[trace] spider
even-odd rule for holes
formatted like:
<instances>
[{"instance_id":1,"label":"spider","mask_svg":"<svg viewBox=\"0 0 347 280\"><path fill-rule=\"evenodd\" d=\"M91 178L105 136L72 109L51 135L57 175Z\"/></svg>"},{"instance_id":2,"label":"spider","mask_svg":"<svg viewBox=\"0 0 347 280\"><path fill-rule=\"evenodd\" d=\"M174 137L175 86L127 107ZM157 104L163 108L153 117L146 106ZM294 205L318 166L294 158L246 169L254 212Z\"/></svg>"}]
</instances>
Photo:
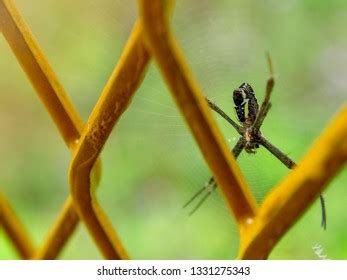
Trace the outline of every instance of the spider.
<instances>
[{"instance_id":1,"label":"spider","mask_svg":"<svg viewBox=\"0 0 347 280\"><path fill-rule=\"evenodd\" d=\"M269 71L269 77L267 81L265 95L264 99L260 107L255 96L253 89L248 83L242 83L240 87L236 88L233 93L233 100L237 118L240 124L240 125L235 122L220 108L210 100L206 98L210 108L217 113L229 123L240 135L240 137L235 146L233 147L232 152L235 158L239 156L243 149L248 153L255 153L260 146L264 147L286 166L287 168L292 169L296 166L295 162L280 150L268 141L262 134L260 129L267 114L271 106L270 97L274 86L274 82L272 62L270 55L266 54ZM206 192L205 194L189 214L192 215L203 203L217 187L215 179L212 176L207 183L184 205L184 209L193 201L203 193ZM327 223L325 202L322 194L320 194L320 198L322 213L322 218L321 225L325 231Z\"/></svg>"}]
</instances>

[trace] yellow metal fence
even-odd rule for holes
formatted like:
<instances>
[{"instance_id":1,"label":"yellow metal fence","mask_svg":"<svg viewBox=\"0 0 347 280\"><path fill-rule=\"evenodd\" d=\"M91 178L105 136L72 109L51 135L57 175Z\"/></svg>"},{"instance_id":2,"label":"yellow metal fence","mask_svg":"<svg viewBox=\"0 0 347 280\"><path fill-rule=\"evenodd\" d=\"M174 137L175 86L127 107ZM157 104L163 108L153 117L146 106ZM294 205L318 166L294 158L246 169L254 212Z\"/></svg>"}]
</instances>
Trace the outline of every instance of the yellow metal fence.
<instances>
[{"instance_id":1,"label":"yellow metal fence","mask_svg":"<svg viewBox=\"0 0 347 280\"><path fill-rule=\"evenodd\" d=\"M79 220L83 222L105 259L130 259L122 243L121 238L111 224L97 199L95 190L100 178L101 165L98 157L114 126L131 103L131 99L142 82L149 61L152 57L157 64L208 165L212 172L239 227L240 237L239 259L265 259L279 240L318 196L347 161L347 106L344 105L327 128L321 134L296 168L266 196L262 204L258 205L245 179L212 117L201 90L188 67L183 54L170 27L170 15L173 10L173 0L138 0L139 16L121 56L85 126L61 85L13 0L0 0L0 31L5 38L56 125L72 155L69 171L70 195L66 200L57 219L42 244L38 248L34 248L29 235L4 195L0 193L0 222L22 259L55 259L73 232Z\"/></svg>"}]
</instances>

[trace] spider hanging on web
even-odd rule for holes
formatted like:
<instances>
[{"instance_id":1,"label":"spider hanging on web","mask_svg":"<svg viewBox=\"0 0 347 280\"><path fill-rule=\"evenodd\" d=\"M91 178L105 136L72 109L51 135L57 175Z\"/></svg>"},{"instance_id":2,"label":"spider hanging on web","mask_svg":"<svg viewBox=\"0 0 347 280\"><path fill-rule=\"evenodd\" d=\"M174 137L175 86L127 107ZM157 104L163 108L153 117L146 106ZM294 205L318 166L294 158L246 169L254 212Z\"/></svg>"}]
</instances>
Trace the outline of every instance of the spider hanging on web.
<instances>
[{"instance_id":1,"label":"spider hanging on web","mask_svg":"<svg viewBox=\"0 0 347 280\"><path fill-rule=\"evenodd\" d=\"M244 83L238 88L233 91L233 102L234 100L236 114L240 125L235 122L221 109L214 103L207 98L206 99L210 108L220 115L222 117L239 133L240 137L235 146L233 147L232 152L235 158L239 156L243 149L248 153L255 153L260 146L263 146L287 167L292 170L296 165L294 161L267 140L262 134L260 129L267 114L271 106L270 98L274 85L272 62L269 54L267 54L267 58L269 70L269 77L267 81L265 96L260 108L253 90L249 83ZM217 187L215 179L212 176L207 183L183 206L186 207L198 197L204 193L205 193L189 215L193 214L211 194ZM321 225L325 230L327 224L325 202L321 193L320 198L322 213L322 218Z\"/></svg>"}]
</instances>

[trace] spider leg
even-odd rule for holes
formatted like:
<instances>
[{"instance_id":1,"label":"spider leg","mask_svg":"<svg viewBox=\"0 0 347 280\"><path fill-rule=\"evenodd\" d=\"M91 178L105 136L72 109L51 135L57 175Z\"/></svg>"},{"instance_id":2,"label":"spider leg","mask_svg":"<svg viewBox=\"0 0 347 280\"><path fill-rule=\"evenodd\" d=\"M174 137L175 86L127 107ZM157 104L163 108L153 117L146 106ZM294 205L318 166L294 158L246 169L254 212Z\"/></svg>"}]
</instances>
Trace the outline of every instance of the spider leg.
<instances>
[{"instance_id":1,"label":"spider leg","mask_svg":"<svg viewBox=\"0 0 347 280\"><path fill-rule=\"evenodd\" d=\"M321 207L322 213L322 217L321 226L322 226L325 231L327 226L327 221L326 210L325 201L323 196L321 192L320 197Z\"/></svg>"},{"instance_id":2,"label":"spider leg","mask_svg":"<svg viewBox=\"0 0 347 280\"><path fill-rule=\"evenodd\" d=\"M265 138L263 136L259 136L259 143L263 146L269 151L277 158L286 166L290 169L293 169L296 165L294 161L293 161L286 155L276 147L272 144ZM321 226L322 226L325 231L326 229L327 223L327 219L325 203L324 198L322 194L320 194L320 200L322 213L322 217Z\"/></svg>"},{"instance_id":3,"label":"spider leg","mask_svg":"<svg viewBox=\"0 0 347 280\"><path fill-rule=\"evenodd\" d=\"M273 70L272 61L270 56L268 52L266 55L268 63L269 71L269 78L268 78L266 87L265 96L257 115L256 119L253 124L253 127L257 130L259 130L262 123L267 113L270 108L270 99L271 95L274 85L275 81L273 75Z\"/></svg>"},{"instance_id":4,"label":"spider leg","mask_svg":"<svg viewBox=\"0 0 347 280\"><path fill-rule=\"evenodd\" d=\"M259 140L258 138L259 144L261 144L263 146L278 159L286 166L290 169L294 168L296 164L295 163L294 161L293 161L285 154L272 144L265 138L263 136L259 135Z\"/></svg>"},{"instance_id":5,"label":"spider leg","mask_svg":"<svg viewBox=\"0 0 347 280\"><path fill-rule=\"evenodd\" d=\"M212 183L214 183L214 179L212 176L209 181L206 183L204 187L203 187L199 190L184 204L183 208L185 208L199 196L210 186L211 186Z\"/></svg>"},{"instance_id":6,"label":"spider leg","mask_svg":"<svg viewBox=\"0 0 347 280\"><path fill-rule=\"evenodd\" d=\"M259 116L258 124L257 127L258 125L257 129L259 130L262 125L265 118L268 112L271 108L272 105L270 101L264 111L264 113L262 113L262 116Z\"/></svg>"},{"instance_id":7,"label":"spider leg","mask_svg":"<svg viewBox=\"0 0 347 280\"><path fill-rule=\"evenodd\" d=\"M233 156L234 156L236 160L242 151L245 145L245 141L244 137L240 137L238 141L232 150Z\"/></svg>"},{"instance_id":8,"label":"spider leg","mask_svg":"<svg viewBox=\"0 0 347 280\"><path fill-rule=\"evenodd\" d=\"M217 187L216 181L215 181L214 177L211 177L208 182L191 197L188 202L184 204L183 208L185 208L198 197L205 191L207 191L207 192L193 209L189 214L189 216L193 214L203 203L208 197ZM245 143L244 137L240 137L238 141L232 150L232 152L235 158L237 158L242 151L244 147Z\"/></svg>"},{"instance_id":9,"label":"spider leg","mask_svg":"<svg viewBox=\"0 0 347 280\"><path fill-rule=\"evenodd\" d=\"M217 113L223 118L230 124L231 124L240 135L243 135L243 131L241 126L240 126L235 122L220 108L214 103L211 101L206 97L205 98L208 103L210 108Z\"/></svg>"},{"instance_id":10,"label":"spider leg","mask_svg":"<svg viewBox=\"0 0 347 280\"><path fill-rule=\"evenodd\" d=\"M192 211L189 212L189 216L190 216L196 212L204 202L211 194L213 190L217 188L217 186L215 182L214 183L212 186L212 189L207 192L198 203L192 210Z\"/></svg>"}]
</instances>

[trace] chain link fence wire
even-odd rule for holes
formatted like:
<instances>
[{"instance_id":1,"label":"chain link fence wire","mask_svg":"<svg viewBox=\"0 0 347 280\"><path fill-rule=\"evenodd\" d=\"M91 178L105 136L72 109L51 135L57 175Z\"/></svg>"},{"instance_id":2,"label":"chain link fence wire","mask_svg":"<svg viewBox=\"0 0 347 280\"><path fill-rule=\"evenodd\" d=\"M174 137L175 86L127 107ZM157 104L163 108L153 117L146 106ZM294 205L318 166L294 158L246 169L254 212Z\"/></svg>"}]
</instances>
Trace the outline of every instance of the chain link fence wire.
<instances>
[{"instance_id":1,"label":"chain link fence wire","mask_svg":"<svg viewBox=\"0 0 347 280\"><path fill-rule=\"evenodd\" d=\"M72 155L69 165L69 194L48 234L39 246L35 246L20 219L4 194L0 194L0 223L22 259L56 259L81 220L104 258L109 259L130 259L127 249L122 242L122 237L112 225L106 211L98 201L96 194L101 175L101 163L98 158L116 124L121 121L120 117L131 105L131 101L146 74L150 59L154 60L198 146L220 188L231 215L237 223L240 236L238 259L266 259L273 248L343 167L347 158L347 108L344 104L327 127L320 135L295 169L271 190L261 204L257 204L255 197L212 116L201 89L193 75L171 28L171 16L174 11L174 1L164 0L138 1L139 15L118 61L88 119L87 124L83 124L82 120L57 77L13 0L0 0L0 30L55 124Z\"/></svg>"}]
</instances>

